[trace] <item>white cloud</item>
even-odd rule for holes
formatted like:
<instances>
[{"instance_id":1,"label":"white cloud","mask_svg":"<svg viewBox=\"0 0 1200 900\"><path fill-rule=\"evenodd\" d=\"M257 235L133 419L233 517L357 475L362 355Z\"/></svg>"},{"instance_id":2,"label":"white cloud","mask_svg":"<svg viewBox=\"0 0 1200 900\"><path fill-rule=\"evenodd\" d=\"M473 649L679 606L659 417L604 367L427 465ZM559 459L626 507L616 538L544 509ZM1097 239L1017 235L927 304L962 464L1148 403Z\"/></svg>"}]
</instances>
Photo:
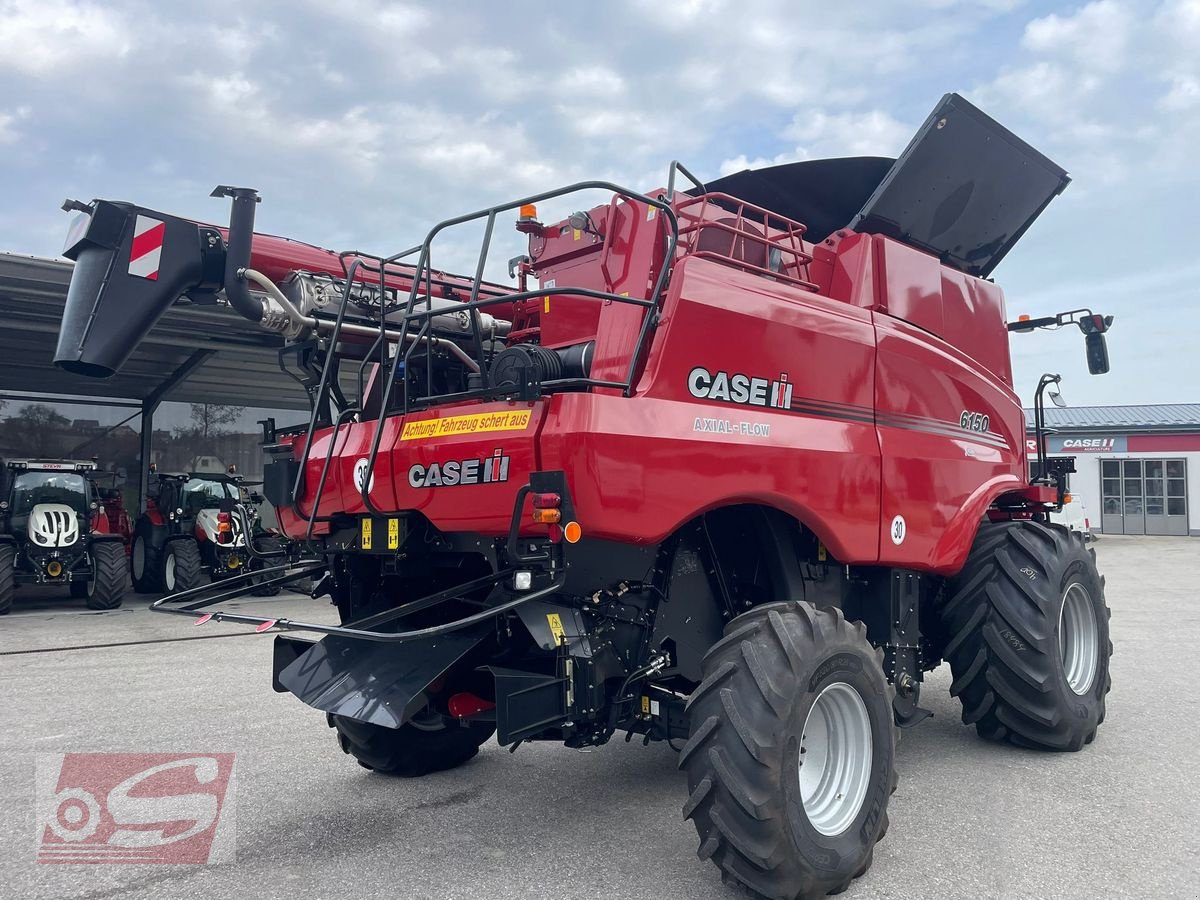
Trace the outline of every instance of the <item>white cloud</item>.
<instances>
[{"instance_id":1,"label":"white cloud","mask_svg":"<svg viewBox=\"0 0 1200 900\"><path fill-rule=\"evenodd\" d=\"M721 175L812 158L839 156L877 156L894 157L898 155L914 132L914 126L903 124L881 109L854 113L831 113L818 109L796 116L781 135L798 143L795 147L770 157L748 158L745 153L725 160L718 167Z\"/></svg>"},{"instance_id":2,"label":"white cloud","mask_svg":"<svg viewBox=\"0 0 1200 900\"><path fill-rule=\"evenodd\" d=\"M26 74L39 75L76 70L98 61L120 59L128 54L133 45L132 29L124 17L111 9L91 3L68 0L0 0L0 59L0 68L7 67Z\"/></svg>"},{"instance_id":3,"label":"white cloud","mask_svg":"<svg viewBox=\"0 0 1200 900\"><path fill-rule=\"evenodd\" d=\"M19 122L29 117L31 111L29 107L23 106L11 111L0 110L0 144L8 144L17 142L21 138L22 133L18 126Z\"/></svg>"},{"instance_id":4,"label":"white cloud","mask_svg":"<svg viewBox=\"0 0 1200 900\"><path fill-rule=\"evenodd\" d=\"M1062 16L1053 14L1030 21L1025 28L1022 43L1027 49L1070 57L1078 65L1088 69L1116 70L1124 64L1130 31L1135 23L1134 13L1128 3L1119 3L1114 0L1098 0L1085 6L1073 15Z\"/></svg>"},{"instance_id":5,"label":"white cloud","mask_svg":"<svg viewBox=\"0 0 1200 900\"><path fill-rule=\"evenodd\" d=\"M1172 112L1181 112L1200 105L1200 79L1189 75L1179 75L1172 78L1170 90L1159 100L1159 105L1165 110Z\"/></svg>"}]
</instances>

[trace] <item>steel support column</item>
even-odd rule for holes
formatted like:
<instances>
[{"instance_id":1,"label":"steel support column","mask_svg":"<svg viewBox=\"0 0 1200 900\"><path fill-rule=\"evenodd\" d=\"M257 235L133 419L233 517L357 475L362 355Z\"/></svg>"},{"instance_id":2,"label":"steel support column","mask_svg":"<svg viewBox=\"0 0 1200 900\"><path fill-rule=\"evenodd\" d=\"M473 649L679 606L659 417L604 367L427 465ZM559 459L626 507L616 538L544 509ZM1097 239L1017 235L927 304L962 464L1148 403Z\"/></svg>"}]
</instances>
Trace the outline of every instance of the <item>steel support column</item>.
<instances>
[{"instance_id":1,"label":"steel support column","mask_svg":"<svg viewBox=\"0 0 1200 900\"><path fill-rule=\"evenodd\" d=\"M139 488L139 511L144 512L146 508L149 470L152 447L154 413L169 393L185 380L198 368L217 352L213 350L197 350L190 355L187 360L158 385L141 403L141 458Z\"/></svg>"}]
</instances>

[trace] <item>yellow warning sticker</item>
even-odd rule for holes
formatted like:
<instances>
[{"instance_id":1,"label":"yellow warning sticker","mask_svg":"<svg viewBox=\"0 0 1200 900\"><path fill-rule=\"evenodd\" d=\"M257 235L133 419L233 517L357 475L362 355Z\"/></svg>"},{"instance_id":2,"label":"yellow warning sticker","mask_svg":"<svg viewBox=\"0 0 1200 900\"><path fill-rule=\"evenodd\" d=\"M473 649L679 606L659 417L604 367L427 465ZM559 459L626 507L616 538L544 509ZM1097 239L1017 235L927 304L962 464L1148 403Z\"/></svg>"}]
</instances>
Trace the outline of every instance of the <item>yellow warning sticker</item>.
<instances>
[{"instance_id":1,"label":"yellow warning sticker","mask_svg":"<svg viewBox=\"0 0 1200 900\"><path fill-rule=\"evenodd\" d=\"M372 520L368 518L361 519L361 533L360 548L364 550L368 550L372 549Z\"/></svg>"},{"instance_id":2,"label":"yellow warning sticker","mask_svg":"<svg viewBox=\"0 0 1200 900\"><path fill-rule=\"evenodd\" d=\"M573 230L573 240L576 241L580 240L581 236L581 230L577 228Z\"/></svg>"},{"instance_id":3,"label":"yellow warning sticker","mask_svg":"<svg viewBox=\"0 0 1200 900\"><path fill-rule=\"evenodd\" d=\"M394 550L399 548L399 519L392 518L388 520L388 536L387 541L388 549Z\"/></svg>"},{"instance_id":4,"label":"yellow warning sticker","mask_svg":"<svg viewBox=\"0 0 1200 900\"><path fill-rule=\"evenodd\" d=\"M651 702L649 696L641 696L641 711L643 715L649 716L651 713Z\"/></svg>"},{"instance_id":5,"label":"yellow warning sticker","mask_svg":"<svg viewBox=\"0 0 1200 900\"><path fill-rule=\"evenodd\" d=\"M550 296L544 296L544 314L548 314L550 311Z\"/></svg>"},{"instance_id":6,"label":"yellow warning sticker","mask_svg":"<svg viewBox=\"0 0 1200 900\"><path fill-rule=\"evenodd\" d=\"M822 543L818 543L818 561L823 562L827 561L827 552L825 547Z\"/></svg>"},{"instance_id":7,"label":"yellow warning sticker","mask_svg":"<svg viewBox=\"0 0 1200 900\"><path fill-rule=\"evenodd\" d=\"M549 627L555 640L556 645L562 645L566 643L566 639L565 630L561 618L559 614L546 614Z\"/></svg>"},{"instance_id":8,"label":"yellow warning sticker","mask_svg":"<svg viewBox=\"0 0 1200 900\"><path fill-rule=\"evenodd\" d=\"M529 425L531 418L531 411L527 409L521 410L508 410L468 415L437 418L406 422L403 428L401 436L402 441L467 434L477 434L491 432L524 430Z\"/></svg>"}]
</instances>

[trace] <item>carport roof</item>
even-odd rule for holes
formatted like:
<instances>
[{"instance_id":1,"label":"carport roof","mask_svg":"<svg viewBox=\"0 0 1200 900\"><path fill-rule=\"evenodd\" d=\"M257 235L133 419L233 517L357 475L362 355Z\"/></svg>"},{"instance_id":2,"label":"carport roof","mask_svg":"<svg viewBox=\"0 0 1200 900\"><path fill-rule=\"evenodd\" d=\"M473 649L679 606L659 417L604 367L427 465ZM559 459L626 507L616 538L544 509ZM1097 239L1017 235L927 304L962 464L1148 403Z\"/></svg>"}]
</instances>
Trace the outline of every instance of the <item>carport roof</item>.
<instances>
[{"instance_id":1,"label":"carport roof","mask_svg":"<svg viewBox=\"0 0 1200 900\"><path fill-rule=\"evenodd\" d=\"M1046 423L1048 427L1063 431L1077 430L1164 431L1200 431L1200 403L1060 408L1051 406L1046 408ZM1034 426L1033 410L1025 409L1027 428L1032 430Z\"/></svg>"},{"instance_id":2,"label":"carport roof","mask_svg":"<svg viewBox=\"0 0 1200 900\"><path fill-rule=\"evenodd\" d=\"M167 312L119 372L110 379L94 379L67 373L52 363L73 263L69 261L0 252L0 392L12 391L140 401L156 396L156 391L175 374L203 359L168 395L171 401L255 406L288 409L308 408L303 390L280 370L276 351L282 344L280 337L265 332L225 308L182 305Z\"/></svg>"}]
</instances>

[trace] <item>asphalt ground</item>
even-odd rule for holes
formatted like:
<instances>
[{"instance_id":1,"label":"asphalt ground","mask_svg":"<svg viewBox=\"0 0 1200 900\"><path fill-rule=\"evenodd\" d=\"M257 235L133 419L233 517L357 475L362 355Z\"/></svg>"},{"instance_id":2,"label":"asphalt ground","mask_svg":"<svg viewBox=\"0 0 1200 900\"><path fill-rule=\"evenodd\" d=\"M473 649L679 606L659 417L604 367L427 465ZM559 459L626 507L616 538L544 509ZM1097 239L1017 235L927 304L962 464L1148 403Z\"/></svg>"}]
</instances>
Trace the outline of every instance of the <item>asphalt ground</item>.
<instances>
[{"instance_id":1,"label":"asphalt ground","mask_svg":"<svg viewBox=\"0 0 1200 900\"><path fill-rule=\"evenodd\" d=\"M460 770L416 780L389 779L363 770L340 752L321 714L269 689L271 638L238 627L149 614L141 597L116 612L89 613L77 602L40 597L22 601L0 624L0 897L25 898L423 898L735 898L711 864L697 861L694 829L680 817L686 789L669 747L619 741L589 754L550 745L524 745L514 754L492 744ZM1200 627L1200 543L1194 539L1104 537L1096 546L1108 584L1115 652L1107 718L1094 744L1077 754L1045 754L985 743L961 723L945 666L929 676L922 699L936 716L904 734L897 753L901 783L890 805L891 831L877 848L873 867L844 898L1200 898L1200 732L1197 728ZM40 865L35 862L34 755L73 751L233 752L237 754L236 862L210 866ZM322 601L285 596L257 602L282 615L329 616Z\"/></svg>"}]
</instances>

